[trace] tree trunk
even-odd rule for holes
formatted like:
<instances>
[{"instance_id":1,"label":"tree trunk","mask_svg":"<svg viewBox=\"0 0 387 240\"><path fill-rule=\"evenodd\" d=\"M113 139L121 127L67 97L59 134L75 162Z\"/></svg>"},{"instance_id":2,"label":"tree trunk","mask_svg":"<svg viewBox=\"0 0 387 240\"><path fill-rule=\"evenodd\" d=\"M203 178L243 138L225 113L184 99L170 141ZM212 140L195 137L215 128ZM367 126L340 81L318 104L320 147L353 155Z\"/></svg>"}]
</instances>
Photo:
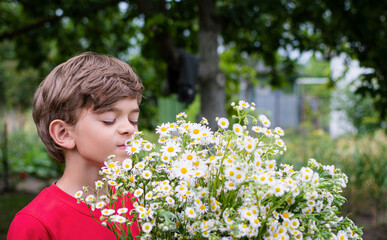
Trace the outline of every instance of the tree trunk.
<instances>
[{"instance_id":1,"label":"tree trunk","mask_svg":"<svg viewBox=\"0 0 387 240\"><path fill-rule=\"evenodd\" d=\"M200 26L198 35L199 39L199 53L200 59L198 76L199 88L199 92L201 96L201 116L207 118L210 123L210 126L214 131L217 127L215 120L216 117L222 117L226 116L225 109L225 79L224 75L219 68L219 57L217 52L218 44L218 40L220 25L217 23L215 15L215 4L216 0L197 0L199 12L199 26Z\"/></svg>"},{"instance_id":2,"label":"tree trunk","mask_svg":"<svg viewBox=\"0 0 387 240\"><path fill-rule=\"evenodd\" d=\"M8 142L7 125L5 121L4 125L4 129L3 136L4 140L3 140L2 155L3 174L4 179L3 180L4 187L2 191L4 192L8 192L11 190L9 180L9 176L8 157Z\"/></svg>"}]
</instances>

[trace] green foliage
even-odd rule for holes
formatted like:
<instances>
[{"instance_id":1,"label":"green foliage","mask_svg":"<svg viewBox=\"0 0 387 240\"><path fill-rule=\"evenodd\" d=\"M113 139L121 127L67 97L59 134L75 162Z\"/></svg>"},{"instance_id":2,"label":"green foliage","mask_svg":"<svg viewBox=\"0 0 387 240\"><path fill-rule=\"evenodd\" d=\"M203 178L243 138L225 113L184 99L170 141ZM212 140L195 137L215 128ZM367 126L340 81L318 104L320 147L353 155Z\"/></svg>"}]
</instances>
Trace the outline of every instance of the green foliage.
<instances>
[{"instance_id":1,"label":"green foliage","mask_svg":"<svg viewBox=\"0 0 387 240\"><path fill-rule=\"evenodd\" d=\"M29 175L42 179L48 179L58 177L61 173L62 169L60 164L51 159L46 152L44 146L36 134L27 133L24 131L14 132L10 137L9 142L9 159L12 171L15 173L21 173L23 172Z\"/></svg>"},{"instance_id":2,"label":"green foliage","mask_svg":"<svg viewBox=\"0 0 387 240\"><path fill-rule=\"evenodd\" d=\"M79 52L88 51L107 53L124 58L135 49L140 50L142 57L154 60L153 65L157 70L157 75L145 86L151 88L153 83L163 82L165 78L165 65L161 63L170 58L171 52L163 46L167 45L174 49L181 48L191 53L198 53L199 19L198 2L190 0L182 1L132 1L98 0L91 2L87 0L69 1L62 0L37 2L33 1L10 1L0 2L1 21L0 34L1 45L6 40L12 42L10 49L17 64L23 68L31 65L40 72L39 76L45 76L52 67ZM387 101L386 54L386 41L385 34L387 27L385 2L353 1L345 1L339 2L331 0L312 2L304 0L290 1L252 1L227 0L229 1L216 1L214 18L219 24L221 38L224 45L232 48L234 60L244 78L256 78L252 72L255 66L245 62L240 53L257 56L269 67L265 77L272 86L280 86L294 72L295 60L287 56L279 58L278 51L283 56L292 52L319 51L327 59L344 52L351 57L359 59L362 66L374 68L375 72L365 76L357 92L365 96L370 93L376 110L380 112L381 118L385 117ZM227 85L228 91L238 91L235 81L239 81L233 66L223 64L222 70L229 68ZM43 79L34 77L33 81L23 79L23 83L31 82L31 86L26 91L30 91ZM156 91L155 96L165 96L165 92ZM138 73L142 75L145 70L139 69ZM4 60L2 55L0 61Z\"/></svg>"},{"instance_id":3,"label":"green foliage","mask_svg":"<svg viewBox=\"0 0 387 240\"><path fill-rule=\"evenodd\" d=\"M37 133L29 112L25 112L18 117L25 118L24 126L15 131L8 131L7 136L7 150L9 174L11 183L13 186L15 184L27 175L43 180L47 180L59 177L63 171L64 165L52 160L47 153L45 148ZM4 145L5 142L4 135L3 123L1 123L2 129L0 129L0 145L2 150L5 146ZM1 163L0 168L0 174L3 178L3 166ZM2 159L4 152L0 150L0 159Z\"/></svg>"},{"instance_id":4,"label":"green foliage","mask_svg":"<svg viewBox=\"0 0 387 240\"><path fill-rule=\"evenodd\" d=\"M64 166L60 164L51 159L47 153L43 144L36 133L28 132L22 130L18 130L20 131L10 134L8 142L8 156L10 164L10 168L12 172L17 174L22 173L42 179L46 180L57 177L61 174Z\"/></svg>"},{"instance_id":5,"label":"green foliage","mask_svg":"<svg viewBox=\"0 0 387 240\"><path fill-rule=\"evenodd\" d=\"M338 102L335 110L344 111L347 117L350 122L356 129L359 134L366 134L370 132L374 132L382 127L382 122L380 119L379 114L375 109L372 98L367 94L363 97L354 93L349 86L339 91L334 100Z\"/></svg>"},{"instance_id":6,"label":"green foliage","mask_svg":"<svg viewBox=\"0 0 387 240\"><path fill-rule=\"evenodd\" d=\"M293 163L297 168L305 164L309 158L314 158L318 161L324 164L332 164L338 167L348 176L349 180L345 195L348 201L347 208L347 212L352 212L358 216L371 214L375 220L380 220L387 210L387 206L384 200L387 195L387 168L385 168L387 152L386 144L387 140L387 136L381 129L373 134L365 134L362 136L347 136L336 139L332 139L329 135L320 130L311 131L307 130L305 135L299 135L297 132L287 131L284 138L288 151L281 157L280 162Z\"/></svg>"},{"instance_id":7,"label":"green foliage","mask_svg":"<svg viewBox=\"0 0 387 240\"><path fill-rule=\"evenodd\" d=\"M314 56L310 58L306 64L302 69L302 75L306 77L325 78L330 78L331 74L330 62L322 59L318 59Z\"/></svg>"}]
</instances>

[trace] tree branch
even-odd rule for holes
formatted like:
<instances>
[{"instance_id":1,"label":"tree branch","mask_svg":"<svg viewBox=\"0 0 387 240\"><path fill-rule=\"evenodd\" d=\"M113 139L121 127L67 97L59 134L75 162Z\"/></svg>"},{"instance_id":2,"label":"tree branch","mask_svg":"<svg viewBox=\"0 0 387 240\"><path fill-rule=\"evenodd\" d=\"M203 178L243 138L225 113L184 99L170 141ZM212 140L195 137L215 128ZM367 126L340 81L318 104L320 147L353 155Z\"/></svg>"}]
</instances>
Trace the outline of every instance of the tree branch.
<instances>
[{"instance_id":1,"label":"tree branch","mask_svg":"<svg viewBox=\"0 0 387 240\"><path fill-rule=\"evenodd\" d=\"M65 11L64 14L60 16L55 15L46 17L38 20L32 23L27 24L24 26L14 29L13 31L1 33L0 36L0 41L2 41L6 39L12 39L17 36L31 31L43 27L46 23L52 24L57 22L64 17L68 16L69 17L80 15L86 16L89 14L93 14L97 11L113 5L118 3L122 0L112 0L99 5L90 6L89 8L85 9L77 9L73 14L69 15L65 15L66 13Z\"/></svg>"}]
</instances>

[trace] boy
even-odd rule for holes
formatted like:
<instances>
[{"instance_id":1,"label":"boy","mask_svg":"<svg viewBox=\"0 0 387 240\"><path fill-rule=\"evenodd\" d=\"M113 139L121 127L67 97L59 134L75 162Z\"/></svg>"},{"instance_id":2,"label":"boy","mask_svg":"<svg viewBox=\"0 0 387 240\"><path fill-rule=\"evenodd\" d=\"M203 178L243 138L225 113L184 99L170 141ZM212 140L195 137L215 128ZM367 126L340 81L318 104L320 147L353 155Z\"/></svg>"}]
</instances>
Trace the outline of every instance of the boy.
<instances>
[{"instance_id":1,"label":"boy","mask_svg":"<svg viewBox=\"0 0 387 240\"><path fill-rule=\"evenodd\" d=\"M15 216L8 233L8 240L35 239L115 239L114 233L102 226L93 219L86 204L78 204L74 194L84 186L92 187L99 178L99 171L109 155L116 155L115 160L122 160L128 158L124 143L137 129L137 123L139 115L139 109L138 105L141 101L143 88L141 81L129 65L113 57L91 53L85 53L72 58L56 67L45 79L40 85L35 94L33 105L33 117L39 134L48 152L53 159L65 163L64 173L58 181L42 191L35 199ZM138 227L134 227L131 232L135 237L139 232ZM134 208L129 201L125 206L130 209Z\"/></svg>"}]
</instances>

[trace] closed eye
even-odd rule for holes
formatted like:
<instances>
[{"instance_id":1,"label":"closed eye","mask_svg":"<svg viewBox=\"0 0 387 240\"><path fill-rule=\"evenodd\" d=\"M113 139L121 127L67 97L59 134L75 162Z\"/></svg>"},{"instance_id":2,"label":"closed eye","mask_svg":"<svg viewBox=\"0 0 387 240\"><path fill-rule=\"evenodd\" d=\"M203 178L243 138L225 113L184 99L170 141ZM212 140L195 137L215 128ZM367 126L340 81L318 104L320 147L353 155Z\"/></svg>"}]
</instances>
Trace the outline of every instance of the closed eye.
<instances>
[{"instance_id":1,"label":"closed eye","mask_svg":"<svg viewBox=\"0 0 387 240\"><path fill-rule=\"evenodd\" d=\"M134 125L138 125L138 121L130 121L130 123Z\"/></svg>"},{"instance_id":2,"label":"closed eye","mask_svg":"<svg viewBox=\"0 0 387 240\"><path fill-rule=\"evenodd\" d=\"M113 125L115 122L115 120L106 120L102 121L105 125Z\"/></svg>"}]
</instances>

